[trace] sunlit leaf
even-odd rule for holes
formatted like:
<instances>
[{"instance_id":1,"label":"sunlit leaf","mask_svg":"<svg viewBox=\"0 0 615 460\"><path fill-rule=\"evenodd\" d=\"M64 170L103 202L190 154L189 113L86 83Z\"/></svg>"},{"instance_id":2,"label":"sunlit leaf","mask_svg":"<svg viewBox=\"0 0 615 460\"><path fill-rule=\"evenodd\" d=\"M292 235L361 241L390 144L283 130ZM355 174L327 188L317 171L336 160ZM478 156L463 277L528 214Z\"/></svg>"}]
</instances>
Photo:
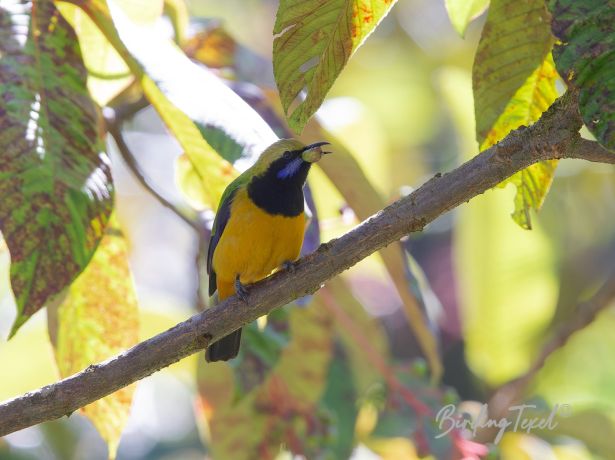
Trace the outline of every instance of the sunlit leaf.
<instances>
[{"instance_id":1,"label":"sunlit leaf","mask_svg":"<svg viewBox=\"0 0 615 460\"><path fill-rule=\"evenodd\" d=\"M470 22L485 11L489 4L489 0L445 0L445 4L448 12L449 17L456 31L463 37L465 34L466 29Z\"/></svg>"},{"instance_id":2,"label":"sunlit leaf","mask_svg":"<svg viewBox=\"0 0 615 460\"><path fill-rule=\"evenodd\" d=\"M454 245L456 270L458 282L467 361L473 372L490 385L496 385L513 378L524 372L534 356L553 314L558 293L553 250L547 237L538 225L530 233L516 226L502 210L510 208L513 192L510 188L488 191L478 200L473 200L459 209Z\"/></svg>"},{"instance_id":3,"label":"sunlit leaf","mask_svg":"<svg viewBox=\"0 0 615 460\"><path fill-rule=\"evenodd\" d=\"M184 0L164 0L164 12L169 18L173 26L175 38L175 42L178 46L182 46L186 40L187 28L188 30L190 20L189 15L188 8Z\"/></svg>"},{"instance_id":4,"label":"sunlit leaf","mask_svg":"<svg viewBox=\"0 0 615 460\"><path fill-rule=\"evenodd\" d=\"M580 441L588 447L591 451L596 453L604 458L608 458L612 453L612 441L615 437L615 424L612 417L612 411L608 415L604 413L603 407L596 408L592 410L583 409L579 410L572 405L571 415L564 417L558 417L556 428L545 433L545 436L567 436ZM581 386L576 388L581 389L584 385L581 382ZM590 389L587 394L592 394Z\"/></svg>"},{"instance_id":5,"label":"sunlit leaf","mask_svg":"<svg viewBox=\"0 0 615 460\"><path fill-rule=\"evenodd\" d=\"M402 437L393 437L389 438L371 438L365 442L367 448L377 454L379 459L386 460L419 460L420 458L413 443L410 439Z\"/></svg>"},{"instance_id":6,"label":"sunlit leaf","mask_svg":"<svg viewBox=\"0 0 615 460\"><path fill-rule=\"evenodd\" d=\"M555 100L557 96L555 85L557 74L551 58L550 53L542 64L535 70L508 103L504 111L487 135L480 149L486 149L505 137L511 131L523 125L529 125L537 121L543 113ZM513 219L524 228L531 229L530 209L538 211L541 207L552 182L557 163L556 159L537 163L517 173L504 183L512 182L517 188L517 193L515 197L515 210L512 215Z\"/></svg>"},{"instance_id":7,"label":"sunlit leaf","mask_svg":"<svg viewBox=\"0 0 615 460\"><path fill-rule=\"evenodd\" d=\"M285 112L289 113L291 106L302 90L306 89L306 98L293 109L289 117L289 124L297 132L301 132L308 120L318 108L337 77L351 56L389 11L396 0L336 0L332 1L312 0L281 0L277 14L274 29L275 38L273 48L274 73Z\"/></svg>"},{"instance_id":8,"label":"sunlit leaf","mask_svg":"<svg viewBox=\"0 0 615 460\"><path fill-rule=\"evenodd\" d=\"M97 127L97 113L86 89L86 74L74 32L49 0L38 1L34 9L32 2L4 2L0 8L0 165L0 226L11 253L11 280L19 314L13 326L12 335L35 312L73 280L89 262L100 239L111 209L113 190L108 161Z\"/></svg>"},{"instance_id":9,"label":"sunlit leaf","mask_svg":"<svg viewBox=\"0 0 615 460\"><path fill-rule=\"evenodd\" d=\"M234 162L240 171L247 166L238 160L248 162L278 138L260 117L214 75L191 61L169 40L149 24L138 24L130 20L114 2L110 1L112 16L102 0L92 0L80 6L94 19L110 42L126 61L131 70L139 79L143 91L171 132L178 140L201 182L206 207L216 207L224 187L237 175L230 162Z\"/></svg>"},{"instance_id":10,"label":"sunlit leaf","mask_svg":"<svg viewBox=\"0 0 615 460\"><path fill-rule=\"evenodd\" d=\"M562 43L556 46L553 53L557 68L561 76L571 84L579 88L579 108L585 124L601 144L610 149L615 151L615 67L612 60L615 55L615 5L613 1L595 0L550 0L548 4L553 16L552 29L554 34Z\"/></svg>"},{"instance_id":11,"label":"sunlit leaf","mask_svg":"<svg viewBox=\"0 0 615 460\"><path fill-rule=\"evenodd\" d=\"M127 247L120 230L116 223L112 221L107 228L100 244L90 264L69 288L67 295L58 308L55 324L55 357L62 377L66 377L82 370L89 365L102 361L138 343L138 306L128 261ZM134 386L128 386L83 408L82 412L92 421L103 438L107 443L110 457L114 457L123 428L128 418Z\"/></svg>"},{"instance_id":12,"label":"sunlit leaf","mask_svg":"<svg viewBox=\"0 0 615 460\"><path fill-rule=\"evenodd\" d=\"M58 9L74 29L79 41L83 56L85 66L88 72L88 88L95 101L101 106L105 105L132 82L134 78L125 62L118 53L111 45L89 16L82 10L74 4L63 2L58 2ZM154 0L151 5L155 5Z\"/></svg>"},{"instance_id":13,"label":"sunlit leaf","mask_svg":"<svg viewBox=\"0 0 615 460\"><path fill-rule=\"evenodd\" d=\"M237 42L229 32L218 24L208 25L190 37L183 48L187 55L210 68L219 68L227 70L232 70L234 79L239 81L252 83L261 87L275 87L271 60L261 56L242 44Z\"/></svg>"},{"instance_id":14,"label":"sunlit leaf","mask_svg":"<svg viewBox=\"0 0 615 460\"><path fill-rule=\"evenodd\" d=\"M551 47L552 41L549 23L550 19L543 0L518 1L514 0L492 0L474 61L473 76L477 140L481 145L491 129L504 111L510 100L529 77L543 61Z\"/></svg>"}]
</instances>

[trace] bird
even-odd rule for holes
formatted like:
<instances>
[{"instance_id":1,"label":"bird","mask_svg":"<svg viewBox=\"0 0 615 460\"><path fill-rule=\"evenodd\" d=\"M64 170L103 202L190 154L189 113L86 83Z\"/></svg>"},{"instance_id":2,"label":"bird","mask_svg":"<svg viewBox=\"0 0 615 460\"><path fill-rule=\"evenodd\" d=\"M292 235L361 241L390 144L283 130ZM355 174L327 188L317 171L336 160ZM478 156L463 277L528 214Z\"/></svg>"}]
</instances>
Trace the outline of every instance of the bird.
<instances>
[{"instance_id":1,"label":"bird","mask_svg":"<svg viewBox=\"0 0 615 460\"><path fill-rule=\"evenodd\" d=\"M320 160L323 155L328 153L321 148L329 142L321 142L305 145L294 139L280 139L264 150L254 164L228 185L223 194L213 223L207 258L207 272L209 276L209 295L213 296L217 291L219 302L236 294L245 301L249 285L265 278L275 270L288 266L299 257L308 220L305 210L305 203L303 190L311 165ZM241 329L239 329L209 345L205 355L208 362L227 361L236 357L240 349Z\"/></svg>"}]
</instances>

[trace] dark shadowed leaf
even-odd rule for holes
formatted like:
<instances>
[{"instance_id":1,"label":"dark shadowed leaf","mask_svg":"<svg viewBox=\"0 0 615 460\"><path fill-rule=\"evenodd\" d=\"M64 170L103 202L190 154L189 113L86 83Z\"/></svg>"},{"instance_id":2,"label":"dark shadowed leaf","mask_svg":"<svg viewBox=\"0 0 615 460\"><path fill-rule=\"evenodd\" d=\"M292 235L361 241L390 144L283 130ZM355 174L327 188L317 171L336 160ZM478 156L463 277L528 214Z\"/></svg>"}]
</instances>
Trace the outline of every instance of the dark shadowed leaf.
<instances>
[{"instance_id":1,"label":"dark shadowed leaf","mask_svg":"<svg viewBox=\"0 0 615 460\"><path fill-rule=\"evenodd\" d=\"M613 63L615 59L615 2L611 0L549 0L549 7L553 16L552 29L554 34L562 43L556 46L553 53L558 73L571 84L579 88L579 108L585 124L600 143L611 150L615 150L615 67Z\"/></svg>"},{"instance_id":2,"label":"dark shadowed leaf","mask_svg":"<svg viewBox=\"0 0 615 460\"><path fill-rule=\"evenodd\" d=\"M542 0L519 1L515 0L492 0L487 19L482 33L474 63L473 76L477 141L482 145L487 135L503 112L511 98L542 62L553 44L549 24L549 15Z\"/></svg>"},{"instance_id":3,"label":"dark shadowed leaf","mask_svg":"<svg viewBox=\"0 0 615 460\"><path fill-rule=\"evenodd\" d=\"M335 0L331 1L315 0L281 0L277 14L273 34L278 34L274 41L273 50L274 73L285 112L289 113L291 106L302 90L306 89L306 98L293 110L289 117L289 125L297 132L301 132L308 120L323 102L325 96L352 54L362 43L389 11L396 0Z\"/></svg>"},{"instance_id":4,"label":"dark shadowed leaf","mask_svg":"<svg viewBox=\"0 0 615 460\"><path fill-rule=\"evenodd\" d=\"M12 329L12 334L53 296L66 287L87 265L101 237L111 209L113 192L108 161L97 127L97 113L86 88L86 75L75 33L55 8L51 0L37 1L33 10L31 2L5 1L0 9L0 226L11 253L11 280L18 307L18 314Z\"/></svg>"},{"instance_id":5,"label":"dark shadowed leaf","mask_svg":"<svg viewBox=\"0 0 615 460\"><path fill-rule=\"evenodd\" d=\"M318 453L327 446L324 441L328 428L328 423L318 405L326 386L331 350L332 322L316 296L309 309L292 309L290 313L290 342L282 352L276 365L263 382L244 396L238 397L235 380L228 365L219 363L205 364L199 371L200 413L207 423L213 458L232 458L237 460L258 458L264 460L276 458L282 445L296 454L302 454L309 458L318 458Z\"/></svg>"}]
</instances>

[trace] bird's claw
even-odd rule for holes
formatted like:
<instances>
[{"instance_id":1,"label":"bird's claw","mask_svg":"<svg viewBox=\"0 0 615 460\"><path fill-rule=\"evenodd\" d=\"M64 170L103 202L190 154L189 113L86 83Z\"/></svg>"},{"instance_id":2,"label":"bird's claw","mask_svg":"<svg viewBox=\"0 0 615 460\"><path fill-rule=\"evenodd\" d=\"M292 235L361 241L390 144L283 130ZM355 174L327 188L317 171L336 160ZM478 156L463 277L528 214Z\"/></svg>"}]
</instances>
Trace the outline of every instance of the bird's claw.
<instances>
[{"instance_id":1,"label":"bird's claw","mask_svg":"<svg viewBox=\"0 0 615 460\"><path fill-rule=\"evenodd\" d=\"M249 292L248 291L247 287L243 284L241 283L239 275L237 275L235 281L235 288L236 294L243 302L247 304L247 300Z\"/></svg>"},{"instance_id":2,"label":"bird's claw","mask_svg":"<svg viewBox=\"0 0 615 460\"><path fill-rule=\"evenodd\" d=\"M282 265L283 269L293 274L295 273L295 265L293 261L285 261Z\"/></svg>"}]
</instances>

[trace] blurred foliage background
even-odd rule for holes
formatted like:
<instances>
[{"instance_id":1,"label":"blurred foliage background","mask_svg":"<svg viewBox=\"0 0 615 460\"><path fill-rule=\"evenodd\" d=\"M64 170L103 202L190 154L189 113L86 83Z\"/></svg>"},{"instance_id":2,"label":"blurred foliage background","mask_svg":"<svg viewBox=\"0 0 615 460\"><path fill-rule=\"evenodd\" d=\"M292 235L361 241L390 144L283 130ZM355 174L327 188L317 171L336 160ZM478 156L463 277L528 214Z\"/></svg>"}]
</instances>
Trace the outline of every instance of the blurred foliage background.
<instances>
[{"instance_id":1,"label":"blurred foliage background","mask_svg":"<svg viewBox=\"0 0 615 460\"><path fill-rule=\"evenodd\" d=\"M567 159L559 165L552 188L530 231L521 229L512 219L514 186L494 189L451 212L403 242L424 273L421 290L442 347L445 390L436 397L425 379L425 366L403 313L401 300L378 255L368 257L328 286L306 310L293 306L294 322L307 321L302 315L321 315L317 322L342 321L355 311L363 338L385 357L384 367L438 407L445 401L464 402L471 414L501 386L526 372L552 333L576 316L580 304L592 296L611 268L615 255L615 175L614 167ZM388 203L412 190L437 172L448 171L479 152L475 137L471 69L485 15L479 15L461 38L450 21L443 1L401 0L349 62L317 115L324 128L350 151L382 198ZM610 307L553 354L531 380L524 396L544 409L567 403L573 410L553 431L507 434L497 447L491 446L494 459L566 459L615 458L615 363L613 359L615 312ZM192 229L150 195L126 167L112 141L108 142L116 188L116 213L124 231L139 307L139 339L149 338L193 314L198 307L196 265L199 243ZM212 453L209 435L236 427L230 419L207 424L211 403L203 394L225 398L220 382L201 379L203 356L191 357L139 382L117 452L117 459L203 458ZM344 358L329 362L302 349L295 355L323 363L312 378L324 389L324 400L346 401L345 409L309 415L317 419L335 417L338 423L335 434L309 432L313 427L304 427L305 438L330 439L333 458L345 458L336 444L344 433L359 440L352 458L414 458L422 446L407 435L419 421L411 408L381 411L383 375L373 379L370 361L337 344L334 352ZM211 30L209 48L200 47L202 61L228 58L226 30L240 44L233 48L239 71L249 72L249 79L269 91L275 87L270 70L253 56L271 61L272 34L277 2L265 0L192 0L187 3L191 24L189 31ZM107 459L107 446L90 421L77 413L66 419L46 423L0 438L0 459ZM39 311L11 341L0 341L0 401L58 380L44 311ZM173 203L186 203L175 182L174 163L182 151L151 107L145 109L124 125L126 140L151 184ZM322 241L341 235L359 221L342 196L321 170L316 169L308 180L318 214ZM16 310L8 279L9 251L0 250L0 336L8 336ZM108 83L103 79L91 82L104 105ZM358 341L351 328L341 325L340 343ZM172 35L171 22L165 16L156 22L161 34ZM353 389L339 387L351 372L356 377ZM369 328L384 329L387 343L379 343L381 332ZM299 389L302 398L309 401L309 388ZM292 458L283 448L278 458ZM229 76L231 71L222 67L220 75ZM260 424L248 413L248 423ZM114 85L129 83L116 77ZM330 337L331 328L318 332Z\"/></svg>"}]
</instances>

